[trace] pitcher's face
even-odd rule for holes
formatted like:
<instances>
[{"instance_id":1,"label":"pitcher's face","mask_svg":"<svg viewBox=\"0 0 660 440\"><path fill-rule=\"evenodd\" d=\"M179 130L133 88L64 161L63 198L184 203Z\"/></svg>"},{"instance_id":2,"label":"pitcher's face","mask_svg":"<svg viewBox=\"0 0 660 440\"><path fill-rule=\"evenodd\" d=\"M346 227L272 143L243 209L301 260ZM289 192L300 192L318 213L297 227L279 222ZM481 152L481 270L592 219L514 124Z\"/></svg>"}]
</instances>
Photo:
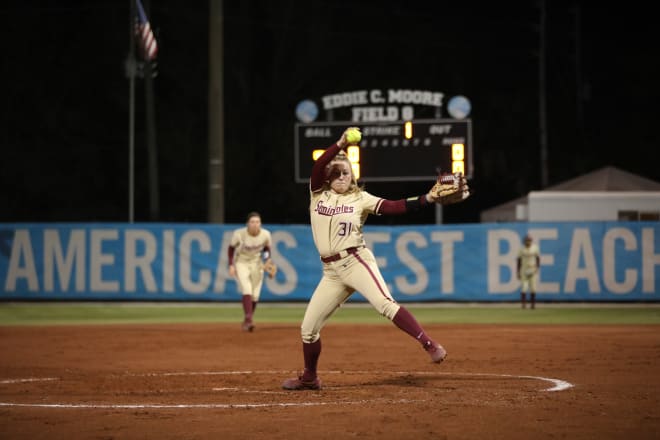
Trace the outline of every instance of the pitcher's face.
<instances>
[{"instance_id":1,"label":"pitcher's face","mask_svg":"<svg viewBox=\"0 0 660 440\"><path fill-rule=\"evenodd\" d=\"M350 164L345 161L338 161L333 164L333 167L340 173L330 181L330 185L331 189L337 193L342 194L346 192L350 187L352 180L352 174Z\"/></svg>"}]
</instances>

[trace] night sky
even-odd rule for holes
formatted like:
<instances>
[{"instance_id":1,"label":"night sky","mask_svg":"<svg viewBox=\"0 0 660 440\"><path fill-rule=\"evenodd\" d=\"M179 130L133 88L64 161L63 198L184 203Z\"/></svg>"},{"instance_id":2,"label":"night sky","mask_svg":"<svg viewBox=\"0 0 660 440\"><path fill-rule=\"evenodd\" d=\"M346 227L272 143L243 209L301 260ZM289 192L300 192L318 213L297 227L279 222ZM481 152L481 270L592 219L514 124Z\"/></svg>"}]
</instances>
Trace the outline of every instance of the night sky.
<instances>
[{"instance_id":1,"label":"night sky","mask_svg":"<svg viewBox=\"0 0 660 440\"><path fill-rule=\"evenodd\" d=\"M296 103L304 99L318 100L324 95L361 89L398 88L440 91L447 97L464 94L471 100L474 141L474 195L467 202L444 209L445 223L479 222L479 212L541 188L539 125L539 9L537 1L486 2L301 0L297 1L244 0L224 3L225 223L243 223L249 210L261 211L264 223L308 223L308 186L294 182L293 139ZM4 104L1 108L0 222L126 222L128 218L128 160L129 88L124 66L129 49L129 1L27 1L2 2L2 76ZM634 1L606 7L578 1L547 1L547 68L548 174L550 186L608 165L660 182L658 119L660 63L656 20L645 2ZM150 212L145 113L144 80L136 81L135 222L207 222L208 154L209 2L144 1L160 46L154 82L159 186L159 211L155 219ZM393 199L425 193L433 182L370 183L365 188L376 195ZM369 224L426 223L435 221L433 209L401 218L372 219Z\"/></svg>"}]
</instances>

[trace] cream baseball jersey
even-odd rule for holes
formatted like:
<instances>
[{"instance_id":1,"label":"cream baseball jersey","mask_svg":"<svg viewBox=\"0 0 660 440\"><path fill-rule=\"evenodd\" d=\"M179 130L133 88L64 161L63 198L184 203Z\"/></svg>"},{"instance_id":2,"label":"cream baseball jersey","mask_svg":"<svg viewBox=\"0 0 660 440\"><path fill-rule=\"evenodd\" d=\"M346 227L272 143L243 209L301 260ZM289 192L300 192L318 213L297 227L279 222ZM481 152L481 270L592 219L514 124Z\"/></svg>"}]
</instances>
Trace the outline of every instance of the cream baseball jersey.
<instances>
[{"instance_id":1,"label":"cream baseball jersey","mask_svg":"<svg viewBox=\"0 0 660 440\"><path fill-rule=\"evenodd\" d=\"M365 245L362 233L364 223L369 214L377 214L380 206L384 199L374 196L366 191L358 191L350 193L338 194L330 190L326 190L315 193L310 193L310 219L314 241L319 253L323 257L330 256L348 248Z\"/></svg>"},{"instance_id":2,"label":"cream baseball jersey","mask_svg":"<svg viewBox=\"0 0 660 440\"><path fill-rule=\"evenodd\" d=\"M271 235L268 230L261 228L260 232L255 236L248 233L247 226L234 231L230 244L234 249L235 247L234 262L249 263L258 262L261 258L261 254L266 246L271 247Z\"/></svg>"},{"instance_id":3,"label":"cream baseball jersey","mask_svg":"<svg viewBox=\"0 0 660 440\"><path fill-rule=\"evenodd\" d=\"M521 258L521 274L527 274L533 272L537 269L537 258L540 254L539 253L539 249L537 245L533 243L529 247L525 246L522 247L519 252L519 258Z\"/></svg>"}]
</instances>

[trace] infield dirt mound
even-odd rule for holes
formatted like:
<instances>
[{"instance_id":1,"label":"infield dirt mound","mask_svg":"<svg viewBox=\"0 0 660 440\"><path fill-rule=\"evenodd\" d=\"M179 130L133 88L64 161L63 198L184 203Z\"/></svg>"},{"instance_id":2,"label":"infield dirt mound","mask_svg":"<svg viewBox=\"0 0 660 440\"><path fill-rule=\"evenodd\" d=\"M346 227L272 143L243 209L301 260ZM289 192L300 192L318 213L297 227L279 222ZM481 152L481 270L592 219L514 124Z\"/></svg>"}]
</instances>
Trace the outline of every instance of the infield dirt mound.
<instances>
[{"instance_id":1,"label":"infield dirt mound","mask_svg":"<svg viewBox=\"0 0 660 440\"><path fill-rule=\"evenodd\" d=\"M2 438L160 438L218 438L319 439L350 438L377 439L432 438L468 439L483 438L518 439L541 438L604 439L657 438L660 427L660 327L656 326L552 326L430 325L426 329L448 349L447 361L436 366L413 340L390 324L357 326L330 323L323 331L323 351L319 366L324 388L320 391L288 392L279 387L285 378L295 376L303 364L298 326L259 323L255 333L241 333L239 324L0 327L0 431ZM575 385L559 391L546 391L557 384L552 379Z\"/></svg>"}]
</instances>

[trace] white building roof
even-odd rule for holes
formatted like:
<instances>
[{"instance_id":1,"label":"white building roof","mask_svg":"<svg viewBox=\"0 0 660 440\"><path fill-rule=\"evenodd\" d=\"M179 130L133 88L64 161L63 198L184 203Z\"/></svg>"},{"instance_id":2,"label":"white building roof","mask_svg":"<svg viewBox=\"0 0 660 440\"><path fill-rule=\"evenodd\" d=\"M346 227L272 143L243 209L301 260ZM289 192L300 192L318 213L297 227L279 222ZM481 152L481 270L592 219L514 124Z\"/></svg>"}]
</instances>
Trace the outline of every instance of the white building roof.
<instances>
[{"instance_id":1,"label":"white building roof","mask_svg":"<svg viewBox=\"0 0 660 440\"><path fill-rule=\"evenodd\" d=\"M642 192L647 191L656 192L660 191L660 183L612 166L608 166L546 188L542 191L555 192L563 191L582 192L629 192ZM528 196L524 196L482 211L480 217L482 223L491 222L506 222L527 221Z\"/></svg>"}]
</instances>

